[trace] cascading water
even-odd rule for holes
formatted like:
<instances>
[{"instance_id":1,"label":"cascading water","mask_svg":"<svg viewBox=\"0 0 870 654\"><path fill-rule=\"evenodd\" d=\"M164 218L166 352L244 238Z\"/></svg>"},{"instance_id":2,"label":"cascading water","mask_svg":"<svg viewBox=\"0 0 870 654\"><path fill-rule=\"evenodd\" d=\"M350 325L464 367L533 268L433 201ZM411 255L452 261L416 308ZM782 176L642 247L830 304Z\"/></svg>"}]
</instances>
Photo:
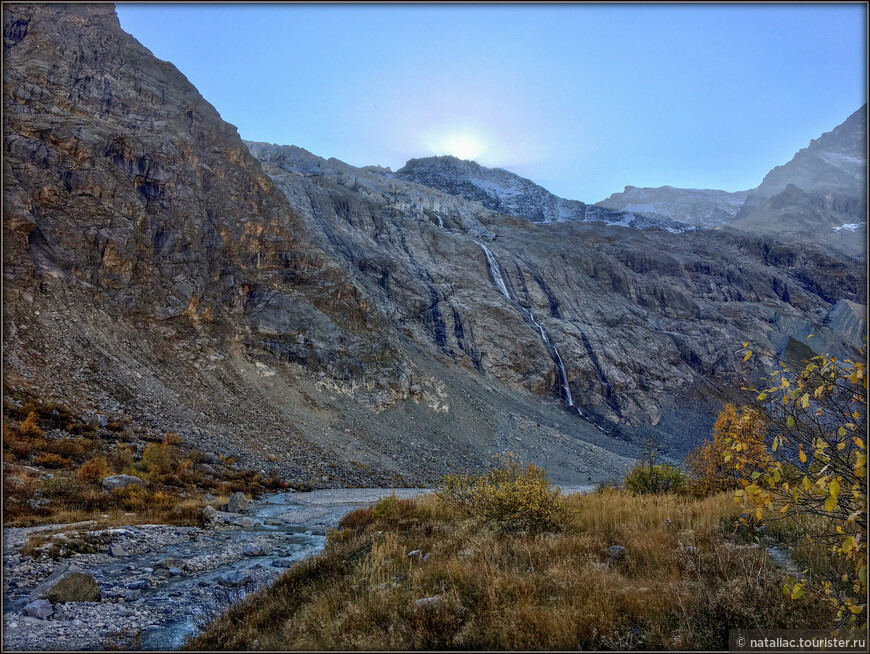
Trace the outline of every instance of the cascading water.
<instances>
[{"instance_id":1,"label":"cascading water","mask_svg":"<svg viewBox=\"0 0 870 654\"><path fill-rule=\"evenodd\" d=\"M497 287L504 297L516 306L526 320L536 327L540 334L541 339L560 371L563 392L568 407L575 407L568 383L566 371L561 357L556 346L552 344L543 327L536 321L533 313L520 305L512 298L506 286L497 261L492 252L482 243L475 241L482 249L486 256L490 272ZM581 410L577 408L578 414L583 415Z\"/></svg>"}]
</instances>

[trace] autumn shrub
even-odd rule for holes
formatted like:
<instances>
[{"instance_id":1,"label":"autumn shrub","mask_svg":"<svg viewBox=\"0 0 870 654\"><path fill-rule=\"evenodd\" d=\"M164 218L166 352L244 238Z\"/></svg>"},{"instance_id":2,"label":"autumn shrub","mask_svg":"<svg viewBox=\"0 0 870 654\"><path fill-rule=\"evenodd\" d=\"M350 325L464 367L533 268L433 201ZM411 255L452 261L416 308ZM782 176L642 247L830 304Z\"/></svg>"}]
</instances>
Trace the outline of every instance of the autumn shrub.
<instances>
[{"instance_id":1,"label":"autumn shrub","mask_svg":"<svg viewBox=\"0 0 870 654\"><path fill-rule=\"evenodd\" d=\"M64 502L76 501L82 494L83 486L76 478L67 476L57 475L52 478L45 481L42 491L46 498L53 500Z\"/></svg>"},{"instance_id":2,"label":"autumn shrub","mask_svg":"<svg viewBox=\"0 0 870 654\"><path fill-rule=\"evenodd\" d=\"M772 461L765 442L769 426L769 421L765 413L758 409L747 407L736 408L734 404L728 403L719 414L713 428L712 439L703 443L687 457L686 462L692 474L692 490L701 496L739 488L741 480L751 480L753 474L765 471ZM724 454L730 450L731 444L740 442L741 458L743 462L739 469L730 462L725 460Z\"/></svg>"},{"instance_id":3,"label":"autumn shrub","mask_svg":"<svg viewBox=\"0 0 870 654\"><path fill-rule=\"evenodd\" d=\"M76 474L79 480L90 484L99 485L103 479L111 474L111 470L108 464L107 459L103 456L96 456L85 462Z\"/></svg>"},{"instance_id":4,"label":"autumn shrub","mask_svg":"<svg viewBox=\"0 0 870 654\"><path fill-rule=\"evenodd\" d=\"M37 423L36 411L31 411L21 425L19 429L21 434L25 436L37 437L40 438L44 436L44 431Z\"/></svg>"},{"instance_id":5,"label":"autumn shrub","mask_svg":"<svg viewBox=\"0 0 870 654\"><path fill-rule=\"evenodd\" d=\"M74 463L72 460L53 453L44 453L36 456L34 460L37 465L47 468L53 468L55 469L70 466Z\"/></svg>"},{"instance_id":6,"label":"autumn shrub","mask_svg":"<svg viewBox=\"0 0 870 654\"><path fill-rule=\"evenodd\" d=\"M664 494L668 493L681 494L686 492L688 488L688 476L679 468L670 464L658 464L638 462L627 474L624 480L624 484L627 490L639 495L650 494Z\"/></svg>"},{"instance_id":7,"label":"autumn shrub","mask_svg":"<svg viewBox=\"0 0 870 654\"><path fill-rule=\"evenodd\" d=\"M867 431L867 379L865 362L846 359L842 362L822 353L795 368L789 363L779 360L779 368L761 380L770 386L761 389L751 388L753 409L764 413L769 423L771 460L764 471L757 471L735 491L736 499L755 509L755 518L778 521L784 518L801 525L804 538L827 546L830 553L848 566L847 572L833 574L809 586L796 579L785 588L794 599L800 598L809 587L826 597L838 610L838 627L867 627L867 476L865 435ZM722 456L724 462L740 471L749 464L746 441L738 437L731 441ZM743 360L751 359L753 352L747 349Z\"/></svg>"},{"instance_id":8,"label":"autumn shrub","mask_svg":"<svg viewBox=\"0 0 870 654\"><path fill-rule=\"evenodd\" d=\"M170 448L162 443L149 443L145 448L142 455L141 465L148 473L154 477L168 474L173 470L174 466L173 454Z\"/></svg>"},{"instance_id":9,"label":"autumn shrub","mask_svg":"<svg viewBox=\"0 0 870 654\"><path fill-rule=\"evenodd\" d=\"M563 497L558 489L553 489L543 469L532 464L524 468L520 460L510 454L498 458L498 465L484 474L464 474L452 473L445 476L437 493L442 502L469 515L479 517L505 531L527 530L532 532L555 531L563 529L568 518Z\"/></svg>"}]
</instances>

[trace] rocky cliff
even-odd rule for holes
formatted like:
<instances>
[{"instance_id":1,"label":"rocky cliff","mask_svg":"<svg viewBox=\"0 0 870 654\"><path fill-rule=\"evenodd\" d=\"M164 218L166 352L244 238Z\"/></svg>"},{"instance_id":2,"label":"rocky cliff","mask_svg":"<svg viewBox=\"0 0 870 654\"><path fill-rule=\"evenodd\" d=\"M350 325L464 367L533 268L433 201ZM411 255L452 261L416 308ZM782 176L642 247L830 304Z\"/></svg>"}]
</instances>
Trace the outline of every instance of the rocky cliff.
<instances>
[{"instance_id":1,"label":"rocky cliff","mask_svg":"<svg viewBox=\"0 0 870 654\"><path fill-rule=\"evenodd\" d=\"M791 161L770 171L759 186L748 193L746 201L730 226L754 233L775 235L782 239L823 244L857 255L866 255L867 185L867 140L866 131L867 109L865 104L839 126L811 141L808 147L799 151Z\"/></svg>"},{"instance_id":2,"label":"rocky cliff","mask_svg":"<svg viewBox=\"0 0 870 654\"><path fill-rule=\"evenodd\" d=\"M379 168L360 169L289 146L244 142L172 64L158 60L120 28L111 5L4 4L4 368L8 387L115 415L128 416L149 429L178 431L191 446L239 455L242 462L276 467L287 475L318 484L429 483L447 469L485 466L490 454L510 449L547 467L558 480L581 482L620 477L649 436L676 459L708 433L716 411L746 373L736 351L747 340L762 354L782 353L792 337L805 340L809 330L834 353L853 353L859 331L850 317L863 311L864 275L858 261L748 235L660 228L635 216L583 205L583 220L535 222L514 207L445 190Z\"/></svg>"},{"instance_id":3,"label":"rocky cliff","mask_svg":"<svg viewBox=\"0 0 870 654\"><path fill-rule=\"evenodd\" d=\"M732 222L747 196L747 191L731 192L709 189L685 189L666 186L655 188L626 186L622 193L615 193L604 200L597 202L595 206L623 212L628 212L659 219L669 219L704 228L712 228Z\"/></svg>"}]
</instances>

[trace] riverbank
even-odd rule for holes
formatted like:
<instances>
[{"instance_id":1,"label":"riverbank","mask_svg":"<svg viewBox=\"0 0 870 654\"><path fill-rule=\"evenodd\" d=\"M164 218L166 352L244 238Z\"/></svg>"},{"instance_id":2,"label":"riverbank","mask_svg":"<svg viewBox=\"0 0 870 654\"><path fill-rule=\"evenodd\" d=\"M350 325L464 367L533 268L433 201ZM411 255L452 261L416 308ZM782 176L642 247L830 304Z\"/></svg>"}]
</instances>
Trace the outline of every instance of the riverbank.
<instances>
[{"instance_id":1,"label":"riverbank","mask_svg":"<svg viewBox=\"0 0 870 654\"><path fill-rule=\"evenodd\" d=\"M147 649L177 649L196 629L197 623L217 614L227 604L254 590L267 586L291 564L320 552L324 548L326 531L352 510L369 505L384 496L413 497L430 491L423 489L323 489L305 493L279 493L252 502L245 514L218 513L218 519L206 528L164 525L144 525L104 528L98 522L5 529L3 548L4 589L4 650L106 650L108 642L126 639ZM72 602L52 605L52 614L43 619L23 615L23 608L36 597L34 590L53 574L61 573L71 565L94 576L102 594L100 602ZM38 535L48 550L49 543L77 540L98 547L100 551L76 553L56 561L38 550L22 555L21 550Z\"/></svg>"}]
</instances>

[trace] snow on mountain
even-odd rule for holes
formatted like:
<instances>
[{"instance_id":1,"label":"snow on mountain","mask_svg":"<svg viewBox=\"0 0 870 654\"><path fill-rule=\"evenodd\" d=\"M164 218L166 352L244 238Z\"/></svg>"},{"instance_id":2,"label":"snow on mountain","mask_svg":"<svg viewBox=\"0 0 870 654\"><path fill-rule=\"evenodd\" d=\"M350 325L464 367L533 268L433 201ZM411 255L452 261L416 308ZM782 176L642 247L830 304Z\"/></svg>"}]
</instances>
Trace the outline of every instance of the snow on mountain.
<instances>
[{"instance_id":1,"label":"snow on mountain","mask_svg":"<svg viewBox=\"0 0 870 654\"><path fill-rule=\"evenodd\" d=\"M643 229L657 227L676 233L695 229L693 225L665 216L646 215L640 211L625 212L597 206L593 207L580 201L561 198L533 182L514 173L498 168L488 168L472 161L466 161L450 156L440 156L410 160L394 174L396 178L417 182L449 194L480 202L486 208L502 214L524 217L538 224L573 221L587 222L592 221L604 222L609 225Z\"/></svg>"},{"instance_id":2,"label":"snow on mountain","mask_svg":"<svg viewBox=\"0 0 870 654\"><path fill-rule=\"evenodd\" d=\"M667 186L656 188L640 188L627 185L622 193L616 193L597 203L596 206L633 213L651 218L674 220L703 228L717 227L733 220L746 198L747 191L732 192L710 189L684 189Z\"/></svg>"}]
</instances>

